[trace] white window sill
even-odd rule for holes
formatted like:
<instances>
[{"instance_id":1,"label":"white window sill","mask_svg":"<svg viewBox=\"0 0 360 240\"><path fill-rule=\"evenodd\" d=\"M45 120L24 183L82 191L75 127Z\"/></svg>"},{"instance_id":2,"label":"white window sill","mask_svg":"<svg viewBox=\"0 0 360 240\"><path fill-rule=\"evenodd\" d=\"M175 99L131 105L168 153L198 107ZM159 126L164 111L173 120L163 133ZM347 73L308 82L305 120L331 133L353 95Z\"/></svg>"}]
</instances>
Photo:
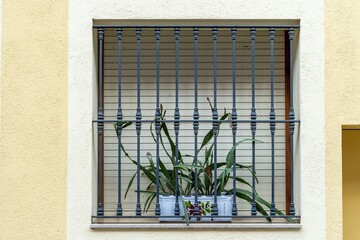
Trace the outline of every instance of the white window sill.
<instances>
[{"instance_id":1,"label":"white window sill","mask_svg":"<svg viewBox=\"0 0 360 240\"><path fill-rule=\"evenodd\" d=\"M301 229L302 225L299 223L230 223L221 223L205 224L200 223L185 225L187 224L175 223L157 223L159 224L153 223L140 223L142 224L136 223L137 224L131 223L133 224L91 224L90 227L92 229Z\"/></svg>"}]
</instances>

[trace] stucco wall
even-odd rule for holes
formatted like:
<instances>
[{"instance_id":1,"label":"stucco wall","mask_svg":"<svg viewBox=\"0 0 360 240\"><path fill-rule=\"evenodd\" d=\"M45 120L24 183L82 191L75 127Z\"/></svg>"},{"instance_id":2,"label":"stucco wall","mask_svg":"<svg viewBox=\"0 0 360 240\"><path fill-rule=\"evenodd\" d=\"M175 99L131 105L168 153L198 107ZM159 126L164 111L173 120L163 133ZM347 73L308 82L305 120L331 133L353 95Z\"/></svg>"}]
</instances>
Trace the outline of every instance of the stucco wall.
<instances>
[{"instance_id":1,"label":"stucco wall","mask_svg":"<svg viewBox=\"0 0 360 240\"><path fill-rule=\"evenodd\" d=\"M2 65L1 82L0 167L0 239L5 240L40 239L65 239L66 223L66 185L67 127L67 1L21 0L2 0L2 44L1 61Z\"/></svg>"},{"instance_id":2,"label":"stucco wall","mask_svg":"<svg viewBox=\"0 0 360 240\"><path fill-rule=\"evenodd\" d=\"M238 1L234 0L220 1L171 1L161 0L157 2L148 0L140 1L110 1L84 0L69 0L69 97L68 120L69 124L68 135L68 184L67 235L68 239L132 239L182 239L186 238L197 239L224 239L224 231L162 231L158 232L138 231L116 231L94 230L89 229L92 206L91 200L93 192L92 181L92 171L94 166L92 128L91 120L94 115L93 108L94 81L95 77L93 32L91 30L93 19L230 19L234 20L249 19L263 19L262 23L267 23L269 19L277 19L287 23L289 19L300 19L301 27L296 62L299 63L298 76L300 76L299 85L299 114L302 121L301 126L300 140L299 183L301 193L301 201L297 208L301 210L303 228L297 231L285 230L256 230L226 231L226 236L231 239L325 239L325 182L324 147L324 45L323 2L310 0L302 1Z\"/></svg>"},{"instance_id":3,"label":"stucco wall","mask_svg":"<svg viewBox=\"0 0 360 240\"><path fill-rule=\"evenodd\" d=\"M359 91L360 87L360 64L360 31L358 31L360 24L360 1L346 0L344 1L325 1L325 29L326 39L325 43L326 49L326 73L325 75L326 83L325 87L326 97L326 161L327 220L328 240L342 239L342 177L341 172L342 161L341 157L342 153L341 144L341 126L347 124L360 124L360 113L359 109L360 97Z\"/></svg>"},{"instance_id":4,"label":"stucco wall","mask_svg":"<svg viewBox=\"0 0 360 240\"><path fill-rule=\"evenodd\" d=\"M67 54L68 28L67 1L21 0L2 0L1 90L0 155L1 163L0 200L0 239L65 239L66 211L67 213L67 239L123 239L182 238L201 239L208 236L214 239L223 239L223 231L166 232L126 231L95 231L89 229L91 210L92 185L92 131L94 79L94 57L91 26L93 18L98 19L265 19L301 19L301 29L299 57L300 92L301 144L300 183L301 193L301 209L303 229L299 231L225 231L228 237L234 239L267 239L270 235L275 239L325 239L325 234L324 147L324 129L323 22L323 10L322 1L247 1L156 1L107 1L69 0L69 58ZM341 124L359 124L360 115L357 106L360 96L356 91L359 86L359 72L358 63L360 59L358 30L360 3L347 0L340 3L332 1L326 3L326 44L327 50L326 93L326 111L327 197L329 239L341 239L341 157ZM66 186L66 173L67 163L69 167L68 182ZM67 79L67 65L69 61L69 79ZM68 204L66 209L66 188ZM314 108L314 101L319 108Z\"/></svg>"}]
</instances>

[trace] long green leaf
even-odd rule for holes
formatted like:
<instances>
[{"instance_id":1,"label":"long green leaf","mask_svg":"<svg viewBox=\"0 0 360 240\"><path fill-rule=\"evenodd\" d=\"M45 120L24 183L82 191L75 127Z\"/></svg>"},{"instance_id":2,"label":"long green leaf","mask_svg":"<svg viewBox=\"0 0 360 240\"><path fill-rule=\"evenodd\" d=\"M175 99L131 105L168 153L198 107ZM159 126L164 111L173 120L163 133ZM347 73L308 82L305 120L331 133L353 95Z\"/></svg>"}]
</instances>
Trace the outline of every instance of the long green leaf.
<instances>
[{"instance_id":1,"label":"long green leaf","mask_svg":"<svg viewBox=\"0 0 360 240\"><path fill-rule=\"evenodd\" d=\"M189 177L181 175L179 175L178 178L183 180L189 183L193 183L193 179L190 179Z\"/></svg>"},{"instance_id":2,"label":"long green leaf","mask_svg":"<svg viewBox=\"0 0 360 240\"><path fill-rule=\"evenodd\" d=\"M202 143L198 151L200 152L203 147L210 142L210 141L213 137L214 134L213 129L210 129L207 133L203 139ZM214 112L214 109L210 100L208 96L207 100L209 104L211 111L212 112ZM220 119L221 120L223 120L227 118L228 114L226 114L226 110L224 114ZM219 128L218 131L220 130L220 126L222 122L220 121L218 125Z\"/></svg>"},{"instance_id":3,"label":"long green leaf","mask_svg":"<svg viewBox=\"0 0 360 240\"><path fill-rule=\"evenodd\" d=\"M213 113L214 109L211 102L209 97L207 97L207 100L211 109L211 113L212 111Z\"/></svg>"},{"instance_id":4,"label":"long green leaf","mask_svg":"<svg viewBox=\"0 0 360 240\"><path fill-rule=\"evenodd\" d=\"M220 175L218 178L217 183L218 181L217 186L218 184L217 189L217 193L220 194L223 192L226 185L228 181L228 173L224 170Z\"/></svg>"},{"instance_id":5,"label":"long green leaf","mask_svg":"<svg viewBox=\"0 0 360 240\"><path fill-rule=\"evenodd\" d=\"M207 143L208 145L208 143L213 137L213 131L212 129L208 131L208 132L203 139L202 143L200 147L199 152Z\"/></svg>"},{"instance_id":6,"label":"long green leaf","mask_svg":"<svg viewBox=\"0 0 360 240\"><path fill-rule=\"evenodd\" d=\"M181 163L173 167L175 168L184 170L188 171L192 171L189 169L195 168L204 170L204 167L200 165L188 164Z\"/></svg>"},{"instance_id":7,"label":"long green leaf","mask_svg":"<svg viewBox=\"0 0 360 240\"><path fill-rule=\"evenodd\" d=\"M157 142L155 136L154 132L153 131L153 122L151 122L150 125L150 131L152 138L155 143Z\"/></svg>"},{"instance_id":8,"label":"long green leaf","mask_svg":"<svg viewBox=\"0 0 360 240\"><path fill-rule=\"evenodd\" d=\"M236 196L247 201L248 203L252 204L252 197L249 196L240 189L236 189ZM255 201L257 211L264 216L269 216L267 212L265 210L259 203ZM265 218L270 222L271 222L271 219L268 217Z\"/></svg>"},{"instance_id":9,"label":"long green leaf","mask_svg":"<svg viewBox=\"0 0 360 240\"><path fill-rule=\"evenodd\" d=\"M159 135L161 145L164 151L168 157L171 161L174 166L174 160L172 156L167 149L167 147L165 145L162 134ZM161 130L165 124L165 126L166 126L165 122L161 124Z\"/></svg>"},{"instance_id":10,"label":"long green leaf","mask_svg":"<svg viewBox=\"0 0 360 240\"><path fill-rule=\"evenodd\" d=\"M263 199L257 194L255 195L256 201L258 201L260 203L264 205L270 209L271 208L271 204L267 202L267 201ZM279 210L275 208L275 212L279 215L286 215L283 213Z\"/></svg>"},{"instance_id":11,"label":"long green leaf","mask_svg":"<svg viewBox=\"0 0 360 240\"><path fill-rule=\"evenodd\" d=\"M260 141L255 139L247 138L245 139L243 139L234 144L232 147L229 151L226 157L226 165L228 168L232 167L234 160L235 154L235 150L238 146L240 144L246 142L262 142Z\"/></svg>"},{"instance_id":12,"label":"long green leaf","mask_svg":"<svg viewBox=\"0 0 360 240\"><path fill-rule=\"evenodd\" d=\"M137 173L135 173L131 178L128 184L124 197L124 200L127 196L128 192L130 188Z\"/></svg>"},{"instance_id":13,"label":"long green leaf","mask_svg":"<svg viewBox=\"0 0 360 240\"><path fill-rule=\"evenodd\" d=\"M206 194L206 189L200 178L198 178L198 193L201 195L206 195L207 193Z\"/></svg>"},{"instance_id":14,"label":"long green leaf","mask_svg":"<svg viewBox=\"0 0 360 240\"><path fill-rule=\"evenodd\" d=\"M127 152L123 144L121 144L121 148L123 152L128 159L132 161L134 161Z\"/></svg>"},{"instance_id":15,"label":"long green leaf","mask_svg":"<svg viewBox=\"0 0 360 240\"><path fill-rule=\"evenodd\" d=\"M244 184L250 186L248 187L252 188L252 185L242 178L241 177L237 177L235 178L236 180L237 181ZM233 179L233 176L230 176L231 179Z\"/></svg>"},{"instance_id":16,"label":"long green leaf","mask_svg":"<svg viewBox=\"0 0 360 240\"><path fill-rule=\"evenodd\" d=\"M156 193L154 193L149 196L147 198L144 205L144 212L148 212L149 208L150 208L153 201L156 196Z\"/></svg>"},{"instance_id":17,"label":"long green leaf","mask_svg":"<svg viewBox=\"0 0 360 240\"><path fill-rule=\"evenodd\" d=\"M166 185L170 191L171 193L175 193L175 185L174 178L168 173L172 171L170 171L166 169L166 167L163 162L159 159L159 164L160 168L159 169L162 174L163 174L164 178L161 180L165 181Z\"/></svg>"},{"instance_id":18,"label":"long green leaf","mask_svg":"<svg viewBox=\"0 0 360 240\"><path fill-rule=\"evenodd\" d=\"M175 159L176 153L176 146L169 133L166 123L164 122L163 124L163 128L162 128L167 138L171 148L172 154L172 159ZM178 149L178 159L182 159L182 156L180 151ZM173 164L174 165L175 165L174 161Z\"/></svg>"},{"instance_id":19,"label":"long green leaf","mask_svg":"<svg viewBox=\"0 0 360 240\"><path fill-rule=\"evenodd\" d=\"M218 169L226 165L226 162L218 162L216 165L217 169ZM209 164L208 167L209 167L211 171L213 171L215 167L215 164L213 163L211 164Z\"/></svg>"},{"instance_id":20,"label":"long green leaf","mask_svg":"<svg viewBox=\"0 0 360 240\"><path fill-rule=\"evenodd\" d=\"M213 133L213 129L209 130L203 139L202 143L199 149L199 153L200 151L204 146L208 144L213 137L214 131ZM218 124L218 129L219 127L218 131L220 131L220 125L224 122L221 122L221 121L225 120L228 116L230 114L227 114L223 115L220 119L220 121Z\"/></svg>"},{"instance_id":21,"label":"long green leaf","mask_svg":"<svg viewBox=\"0 0 360 240\"><path fill-rule=\"evenodd\" d=\"M163 175L164 173L164 175L167 179L171 179L171 176L169 174L167 169L166 168L164 163L159 159L159 168L160 166L159 170L160 170Z\"/></svg>"},{"instance_id":22,"label":"long green leaf","mask_svg":"<svg viewBox=\"0 0 360 240\"><path fill-rule=\"evenodd\" d=\"M148 152L147 155L146 155L150 163L151 169L151 170L156 177L156 168L153 160L152 157L151 153ZM165 191L165 189L161 180L159 178L159 188L163 191Z\"/></svg>"},{"instance_id":23,"label":"long green leaf","mask_svg":"<svg viewBox=\"0 0 360 240\"><path fill-rule=\"evenodd\" d=\"M169 158L173 162L171 155L168 153L170 152L168 152L162 137L161 131L165 123L166 126L165 122L163 122L162 124L161 122L160 129L160 133L159 137L160 139L160 143L162 147L166 154ZM150 127L150 131L152 138L155 143L157 143L157 142L154 132L153 126L153 122L151 122ZM165 120L165 118L166 110L163 114L163 110L161 108L161 116L160 120Z\"/></svg>"},{"instance_id":24,"label":"long green leaf","mask_svg":"<svg viewBox=\"0 0 360 240\"><path fill-rule=\"evenodd\" d=\"M210 149L205 149L205 164L208 165L209 165L209 159L213 151L213 149L214 143L212 143L210 147L208 148Z\"/></svg>"},{"instance_id":25,"label":"long green leaf","mask_svg":"<svg viewBox=\"0 0 360 240\"><path fill-rule=\"evenodd\" d=\"M212 174L209 176L205 171L204 176L204 186L206 190L206 195L210 195L211 194L210 191L212 191Z\"/></svg>"},{"instance_id":26,"label":"long green leaf","mask_svg":"<svg viewBox=\"0 0 360 240\"><path fill-rule=\"evenodd\" d=\"M249 170L252 175L253 177L254 175L257 185L259 182L258 178L252 169L252 166L247 166L240 164L236 163L236 167L239 168L244 168L248 170Z\"/></svg>"},{"instance_id":27,"label":"long green leaf","mask_svg":"<svg viewBox=\"0 0 360 240\"><path fill-rule=\"evenodd\" d=\"M113 124L117 137L118 135L117 129L118 125L122 124L121 125L123 130L124 129L128 127L128 126L132 125L132 122L128 122L125 121L121 122L117 122Z\"/></svg>"},{"instance_id":28,"label":"long green leaf","mask_svg":"<svg viewBox=\"0 0 360 240\"><path fill-rule=\"evenodd\" d=\"M140 165L140 168L144 173L150 181L156 184L156 177L148 170L144 167L145 166ZM137 164L137 162L133 160L132 161L136 166Z\"/></svg>"},{"instance_id":29,"label":"long green leaf","mask_svg":"<svg viewBox=\"0 0 360 240\"><path fill-rule=\"evenodd\" d=\"M194 187L194 183L195 175L194 171L190 171L189 176L189 178L193 180L191 183L187 183L185 189L185 195L190 195L192 190Z\"/></svg>"},{"instance_id":30,"label":"long green leaf","mask_svg":"<svg viewBox=\"0 0 360 240\"><path fill-rule=\"evenodd\" d=\"M151 183L147 186L146 190L149 190L151 187L152 186L155 184Z\"/></svg>"},{"instance_id":31,"label":"long green leaf","mask_svg":"<svg viewBox=\"0 0 360 240\"><path fill-rule=\"evenodd\" d=\"M189 215L187 210L185 202L183 197L181 197L183 210L184 210L184 215L185 221L188 227L190 220Z\"/></svg>"},{"instance_id":32,"label":"long green leaf","mask_svg":"<svg viewBox=\"0 0 360 240\"><path fill-rule=\"evenodd\" d=\"M149 161L151 168L151 170L155 173L156 172L156 168L154 162L152 158L152 154L148 152L147 152L146 156Z\"/></svg>"},{"instance_id":33,"label":"long green leaf","mask_svg":"<svg viewBox=\"0 0 360 240\"><path fill-rule=\"evenodd\" d=\"M268 208L270 209L271 208L271 204L262 198L261 198L256 192L255 197L256 202L260 203L264 205ZM246 190L240 189L236 189L237 192L240 192L246 195L251 196L252 199L252 192ZM284 216L285 214L279 210L277 209L275 209L275 212L279 215L280 215Z\"/></svg>"}]
</instances>

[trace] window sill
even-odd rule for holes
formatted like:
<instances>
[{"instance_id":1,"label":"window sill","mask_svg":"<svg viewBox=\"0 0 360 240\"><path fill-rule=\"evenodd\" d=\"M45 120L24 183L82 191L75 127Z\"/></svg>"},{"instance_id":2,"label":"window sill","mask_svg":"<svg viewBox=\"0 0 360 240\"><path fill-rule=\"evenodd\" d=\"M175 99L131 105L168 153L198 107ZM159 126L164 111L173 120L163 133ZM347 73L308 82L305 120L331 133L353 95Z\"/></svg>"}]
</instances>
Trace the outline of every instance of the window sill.
<instances>
[{"instance_id":1,"label":"window sill","mask_svg":"<svg viewBox=\"0 0 360 240\"><path fill-rule=\"evenodd\" d=\"M134 224L134 223L125 224L91 224L90 227L92 229L148 229L155 229L153 230L162 229L301 229L302 225L298 223L216 223L212 224L200 223L185 225L187 224L175 223L143 223L139 224L139 223Z\"/></svg>"}]
</instances>

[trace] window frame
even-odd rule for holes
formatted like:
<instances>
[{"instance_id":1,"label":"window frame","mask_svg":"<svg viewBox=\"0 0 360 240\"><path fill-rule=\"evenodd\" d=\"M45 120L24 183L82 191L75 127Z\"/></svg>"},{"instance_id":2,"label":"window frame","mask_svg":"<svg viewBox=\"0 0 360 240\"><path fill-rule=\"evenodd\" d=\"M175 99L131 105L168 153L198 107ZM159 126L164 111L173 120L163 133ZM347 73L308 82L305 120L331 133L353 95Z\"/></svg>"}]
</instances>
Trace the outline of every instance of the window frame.
<instances>
[{"instance_id":1,"label":"window frame","mask_svg":"<svg viewBox=\"0 0 360 240\"><path fill-rule=\"evenodd\" d=\"M285 33L285 95L285 120L289 122L289 112L286 110L290 108L290 60L289 40L288 31L284 29ZM286 214L289 215L289 211L291 190L291 185L290 176L291 172L290 168L290 147L290 135L289 124L287 123L285 128L286 130L285 136L286 136L285 150L286 172ZM104 64L100 63L101 61L104 62L104 54L99 54L102 51L98 51L98 60L102 59L99 63L99 66L102 65L101 71L98 71L98 78L99 82L102 77L102 87L98 88L98 95L102 97L102 105L104 102L104 76L102 76L104 71ZM98 172L101 172L101 181L99 180L98 184L102 185L101 190L102 188L101 194L98 194L98 203L100 198L103 200L104 198L104 160L101 165L99 162L98 169L102 169ZM98 157L104 159L104 134L102 137L98 136L98 142L102 142L102 151L98 151ZM98 49L101 48L103 53L104 53L104 44L100 44L98 41ZM94 28L97 29L105 27L114 27L105 25L101 26L95 25ZM100 98L98 98L98 105L101 105ZM256 26L256 28L262 28L265 26ZM298 26L294 25L287 28L293 27L297 28ZM101 124L101 119L96 122ZM268 25L267 28L269 28L272 26ZM299 120L295 120L295 122L299 122ZM196 25L191 26L195 27ZM99 90L102 89L102 92Z\"/></svg>"}]
</instances>

